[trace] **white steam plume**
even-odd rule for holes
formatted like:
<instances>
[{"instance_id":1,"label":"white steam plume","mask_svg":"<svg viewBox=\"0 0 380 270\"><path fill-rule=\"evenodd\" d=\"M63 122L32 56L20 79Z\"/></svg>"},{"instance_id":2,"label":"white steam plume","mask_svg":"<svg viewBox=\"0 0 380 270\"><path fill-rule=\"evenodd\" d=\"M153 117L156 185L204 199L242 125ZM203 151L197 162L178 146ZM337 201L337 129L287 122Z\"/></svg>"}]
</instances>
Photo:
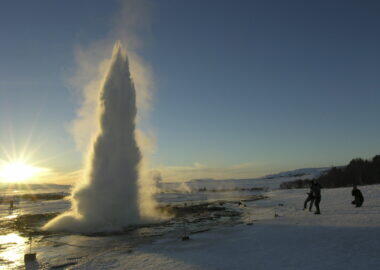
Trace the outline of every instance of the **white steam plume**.
<instances>
[{"instance_id":1,"label":"white steam plume","mask_svg":"<svg viewBox=\"0 0 380 270\"><path fill-rule=\"evenodd\" d=\"M110 67L100 94L100 131L94 142L90 155L90 159L86 169L86 183L76 188L73 193L73 208L71 212L58 217L47 224L45 228L49 230L70 231L107 231L120 230L126 225L139 223L141 218L138 203L138 166L142 157L135 138L135 120L137 111L136 102L136 92L130 75L127 57L122 51L120 44L116 44L114 49Z\"/></svg>"},{"instance_id":2,"label":"white steam plume","mask_svg":"<svg viewBox=\"0 0 380 270\"><path fill-rule=\"evenodd\" d=\"M82 88L84 100L82 106L78 112L78 118L73 122L72 131L80 150L86 150L86 161L82 181L76 185L72 197L72 210L59 216L44 226L44 230L59 231L89 232L122 230L124 226L158 219L156 212L156 203L153 199L153 195L156 190L149 168L148 158L154 148L154 140L139 129L135 129L136 123L142 118L141 113L149 108L151 96L152 80L150 69L134 50L142 44L133 31L145 15L145 7L140 4L144 1L125 1L119 19L118 25L109 38L90 45L89 50L77 52L79 68L74 80L74 86ZM110 50L111 40L115 35L127 46L123 52L120 43L114 46L112 59L105 57L105 53Z\"/></svg>"}]
</instances>

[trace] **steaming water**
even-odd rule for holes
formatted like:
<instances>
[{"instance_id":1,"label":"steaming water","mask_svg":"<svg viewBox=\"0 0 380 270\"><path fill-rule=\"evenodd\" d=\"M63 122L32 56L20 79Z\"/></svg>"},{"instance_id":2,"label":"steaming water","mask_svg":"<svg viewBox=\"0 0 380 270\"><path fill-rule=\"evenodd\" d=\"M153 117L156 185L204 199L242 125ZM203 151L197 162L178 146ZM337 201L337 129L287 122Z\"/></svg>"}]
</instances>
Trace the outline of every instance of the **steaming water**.
<instances>
[{"instance_id":1,"label":"steaming water","mask_svg":"<svg viewBox=\"0 0 380 270\"><path fill-rule=\"evenodd\" d=\"M23 257L24 251L28 251L28 236L23 227L16 226L18 220L24 220L27 231L37 231L34 237L33 252L37 252L39 264L44 265L43 269L68 263L74 263L103 250L118 249L124 252L141 244L163 237L180 237L184 232L186 222L186 231L194 233L211 229L217 226L233 225L246 220L246 208L236 205L237 200L249 199L253 195L259 195L260 191L242 191L236 190L217 192L213 191L207 192L195 190L189 193L170 190L174 186L162 184L162 193L158 193L155 197L159 204L163 206L172 205L195 205L215 201L226 201L223 205L228 211L204 212L189 213L185 216L181 216L162 223L137 226L132 226L120 235L110 235L103 237L54 233L50 236L38 235L39 226L49 214L70 210L70 201L65 199L53 200L47 200L43 198L39 200L32 200L28 197L22 198L13 211L9 211L9 202L0 203L0 269L20 269L23 264ZM61 194L63 190L66 194L71 190L67 186L53 190L47 186L46 191ZM241 216L229 215L229 211L240 212ZM34 193L34 190L26 190L22 194ZM220 206L219 203L210 203L211 207ZM237 187L245 187L237 182ZM219 183L215 183L215 187L219 187Z\"/></svg>"},{"instance_id":2,"label":"steaming water","mask_svg":"<svg viewBox=\"0 0 380 270\"><path fill-rule=\"evenodd\" d=\"M46 225L44 229L58 231L70 231L85 232L121 230L125 225L138 223L141 219L138 202L138 190L139 164L142 157L135 138L135 119L137 111L136 104L136 91L130 73L128 59L120 44L116 44L114 50L109 70L100 93L99 106L100 130L90 150L88 163L86 170L84 183L76 187L73 193L72 210L58 217Z\"/></svg>"}]
</instances>

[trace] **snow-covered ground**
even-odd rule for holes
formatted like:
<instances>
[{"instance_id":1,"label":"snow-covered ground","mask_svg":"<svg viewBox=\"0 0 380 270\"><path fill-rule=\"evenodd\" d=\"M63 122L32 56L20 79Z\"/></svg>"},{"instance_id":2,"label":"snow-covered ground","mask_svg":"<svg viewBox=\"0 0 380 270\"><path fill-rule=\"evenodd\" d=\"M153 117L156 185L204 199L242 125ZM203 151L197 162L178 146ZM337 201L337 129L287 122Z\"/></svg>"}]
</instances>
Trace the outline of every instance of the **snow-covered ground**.
<instances>
[{"instance_id":1,"label":"snow-covered ground","mask_svg":"<svg viewBox=\"0 0 380 270\"><path fill-rule=\"evenodd\" d=\"M323 190L321 206L322 215L318 215L302 210L302 205L306 195L306 190L280 190L268 192L270 199L248 203L243 224L229 227L220 227L207 232L190 235L190 241L181 241L178 236L164 237L155 241L140 245L133 249L119 245L94 253L71 268L74 269L182 269L362 269L380 269L380 185L360 187L366 199L362 208L355 208L350 204L352 200L350 188L344 188Z\"/></svg>"},{"instance_id":2,"label":"snow-covered ground","mask_svg":"<svg viewBox=\"0 0 380 270\"><path fill-rule=\"evenodd\" d=\"M360 187L366 199L362 208L354 208L352 204L351 188L323 189L321 207L322 215L318 215L302 210L307 190L303 189L293 190L270 190L264 194L268 199L245 202L246 207L238 206L233 201L248 195L250 191L212 192L197 192L178 194L160 194L162 203L172 203L195 201L209 201L222 199L232 201L223 205L229 209L242 212L242 216L231 223L226 216L213 221L212 225L207 220L203 223L189 224L188 231L197 232L190 235L190 241L182 241L183 228L181 221L152 228L142 228L129 234L101 237L59 234L47 237L37 236L34 240L33 251L37 252L38 266L29 269L48 269L53 266L57 269L196 269L380 269L380 257L377 253L380 249L380 185ZM0 269L23 269L23 257L28 239L15 231L0 236ZM20 202L13 215L59 212L66 210L70 205L67 200L50 201ZM7 216L6 204L0 206L1 219L5 222L14 216ZM274 186L290 175L285 175L266 180ZM254 195L261 191L252 191ZM241 187L242 182L235 185Z\"/></svg>"}]
</instances>

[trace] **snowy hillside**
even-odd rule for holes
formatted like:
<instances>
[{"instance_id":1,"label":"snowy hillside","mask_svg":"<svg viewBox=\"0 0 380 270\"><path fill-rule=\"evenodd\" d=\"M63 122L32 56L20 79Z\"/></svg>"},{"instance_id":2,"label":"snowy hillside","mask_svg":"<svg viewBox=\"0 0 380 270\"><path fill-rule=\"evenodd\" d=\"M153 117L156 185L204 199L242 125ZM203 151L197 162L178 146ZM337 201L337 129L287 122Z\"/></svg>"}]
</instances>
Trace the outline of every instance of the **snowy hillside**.
<instances>
[{"instance_id":1,"label":"snowy hillside","mask_svg":"<svg viewBox=\"0 0 380 270\"><path fill-rule=\"evenodd\" d=\"M262 178L270 179L286 177L297 177L305 179L304 177L313 178L319 177L321 174L330 169L330 167L324 167L320 168L307 168L297 169L289 171L286 171L275 174L268 175Z\"/></svg>"},{"instance_id":2,"label":"snowy hillside","mask_svg":"<svg viewBox=\"0 0 380 270\"><path fill-rule=\"evenodd\" d=\"M183 183L161 183L160 187L162 191L167 192L175 191L190 192L198 191L203 189L216 191L229 190L249 189L256 188L270 189L271 190L279 188L280 184L284 182L289 181L300 179L311 179L315 178L319 176L324 172L331 168L325 167L323 168L306 168L283 172L275 174L268 175L261 178L243 179L228 179L224 180L204 179L196 179Z\"/></svg>"}]
</instances>

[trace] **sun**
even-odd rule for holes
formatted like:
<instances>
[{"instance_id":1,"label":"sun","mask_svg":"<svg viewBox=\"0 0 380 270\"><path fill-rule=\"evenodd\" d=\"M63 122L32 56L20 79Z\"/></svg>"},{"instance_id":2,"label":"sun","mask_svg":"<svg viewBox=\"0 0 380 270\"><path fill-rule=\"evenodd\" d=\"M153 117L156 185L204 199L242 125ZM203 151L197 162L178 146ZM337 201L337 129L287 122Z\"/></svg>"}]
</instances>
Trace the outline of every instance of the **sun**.
<instances>
[{"instance_id":1,"label":"sun","mask_svg":"<svg viewBox=\"0 0 380 270\"><path fill-rule=\"evenodd\" d=\"M0 166L0 179L4 182L21 182L29 180L45 172L48 169L36 167L28 164L22 161L12 161Z\"/></svg>"}]
</instances>

